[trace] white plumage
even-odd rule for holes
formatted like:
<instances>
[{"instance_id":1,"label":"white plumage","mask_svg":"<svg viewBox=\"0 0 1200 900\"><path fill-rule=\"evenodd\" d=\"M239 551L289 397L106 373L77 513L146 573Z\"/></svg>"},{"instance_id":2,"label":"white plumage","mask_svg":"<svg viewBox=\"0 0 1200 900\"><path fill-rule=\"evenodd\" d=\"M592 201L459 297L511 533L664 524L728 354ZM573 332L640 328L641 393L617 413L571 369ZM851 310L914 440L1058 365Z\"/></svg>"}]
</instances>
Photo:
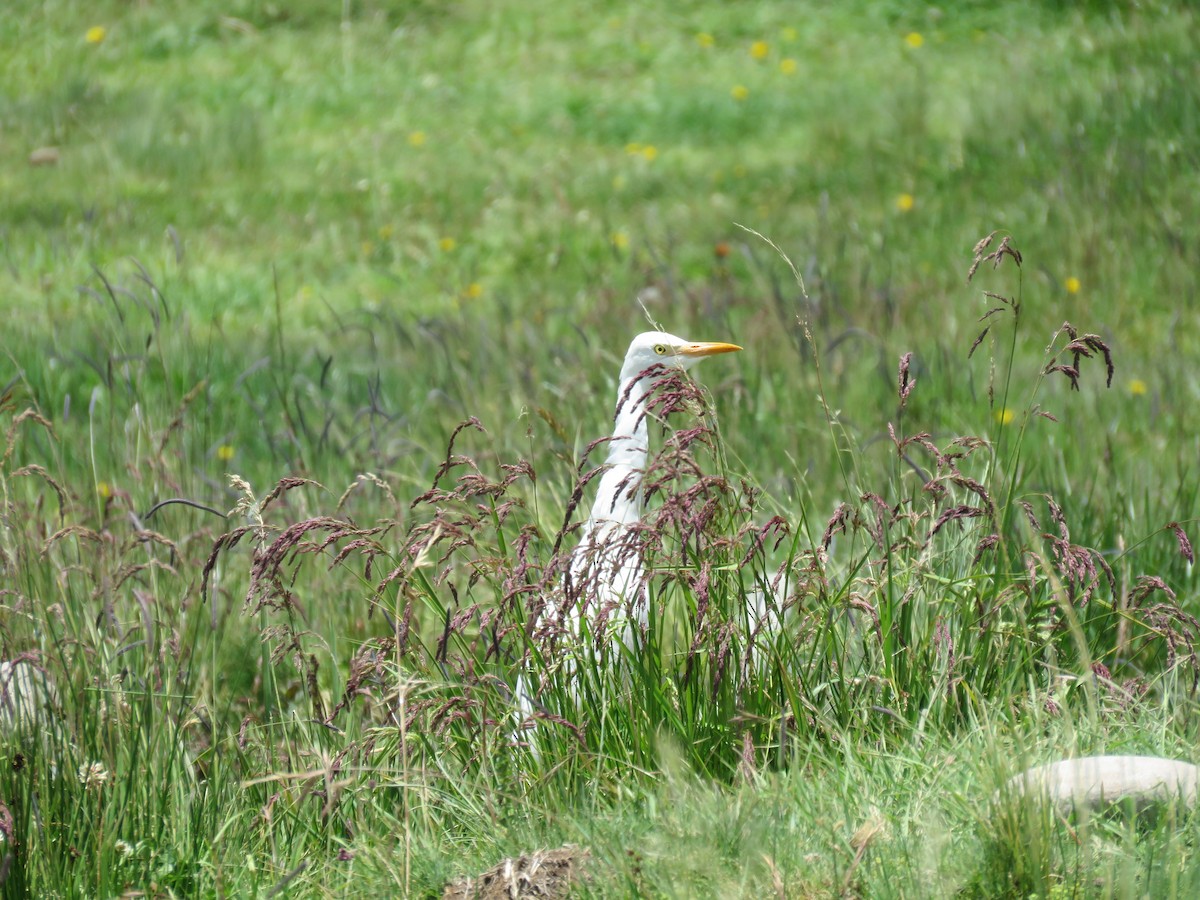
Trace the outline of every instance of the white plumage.
<instances>
[{"instance_id":1,"label":"white plumage","mask_svg":"<svg viewBox=\"0 0 1200 900\"><path fill-rule=\"evenodd\" d=\"M631 527L640 522L643 511L642 483L648 457L648 404L657 366L673 366L687 370L709 356L741 350L740 346L722 342L695 342L664 332L646 332L634 338L626 354L619 376L613 431L590 515L582 529L580 542L572 554L564 597L574 600L566 610L566 626L577 640L585 620L592 625L598 611L632 607L635 618L625 619L624 638L628 647L635 624L645 625L648 610L639 596L643 580L642 563ZM532 702L525 689L524 678L518 678L517 693L524 713L532 712ZM563 610L552 604L543 611L543 618L558 616ZM574 672L574 665L564 664L565 672Z\"/></svg>"},{"instance_id":2,"label":"white plumage","mask_svg":"<svg viewBox=\"0 0 1200 900\"><path fill-rule=\"evenodd\" d=\"M687 370L708 356L741 350L737 345L720 342L692 342L666 332L649 332L638 335L631 343L620 371L612 435L590 516L582 528L581 539L572 556L570 568L571 587L577 591L582 588L581 602L570 613L577 635L579 617L603 608L636 601L642 578L641 562L629 528L640 522L643 511L642 481L648 458L648 402L656 366L674 366ZM639 624L644 624L646 615L644 605L635 602Z\"/></svg>"}]
</instances>

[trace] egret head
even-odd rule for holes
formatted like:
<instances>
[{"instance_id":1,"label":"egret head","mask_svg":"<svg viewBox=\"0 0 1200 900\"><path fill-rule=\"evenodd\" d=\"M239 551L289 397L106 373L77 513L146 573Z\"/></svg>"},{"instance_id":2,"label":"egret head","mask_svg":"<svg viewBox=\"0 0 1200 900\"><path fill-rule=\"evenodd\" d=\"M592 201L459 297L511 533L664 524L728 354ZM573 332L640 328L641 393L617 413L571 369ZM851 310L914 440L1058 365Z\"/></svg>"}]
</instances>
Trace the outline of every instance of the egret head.
<instances>
[{"instance_id":1,"label":"egret head","mask_svg":"<svg viewBox=\"0 0 1200 900\"><path fill-rule=\"evenodd\" d=\"M627 352L621 371L622 382L637 376L654 365L677 366L686 370L708 356L742 350L738 345L721 342L693 342L665 332L645 332L634 338Z\"/></svg>"}]
</instances>

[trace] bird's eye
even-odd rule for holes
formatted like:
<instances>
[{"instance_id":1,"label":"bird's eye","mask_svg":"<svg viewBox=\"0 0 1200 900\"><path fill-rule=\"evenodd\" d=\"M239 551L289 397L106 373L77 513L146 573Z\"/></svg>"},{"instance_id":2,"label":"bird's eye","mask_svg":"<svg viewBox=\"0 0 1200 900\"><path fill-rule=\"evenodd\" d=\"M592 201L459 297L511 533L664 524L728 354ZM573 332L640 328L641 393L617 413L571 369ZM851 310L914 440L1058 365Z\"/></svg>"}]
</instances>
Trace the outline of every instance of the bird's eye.
<instances>
[{"instance_id":1,"label":"bird's eye","mask_svg":"<svg viewBox=\"0 0 1200 900\"><path fill-rule=\"evenodd\" d=\"M663 344L656 344L653 349L656 354L660 356L664 356L668 354L668 349L667 345Z\"/></svg>"}]
</instances>

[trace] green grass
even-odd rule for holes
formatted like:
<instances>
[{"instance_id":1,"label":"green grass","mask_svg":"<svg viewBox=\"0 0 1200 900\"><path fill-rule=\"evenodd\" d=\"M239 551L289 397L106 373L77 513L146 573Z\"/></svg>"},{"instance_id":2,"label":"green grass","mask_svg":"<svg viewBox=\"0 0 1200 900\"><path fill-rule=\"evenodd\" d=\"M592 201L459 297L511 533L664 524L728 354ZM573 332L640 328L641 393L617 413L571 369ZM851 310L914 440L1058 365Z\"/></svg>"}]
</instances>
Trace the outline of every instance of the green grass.
<instances>
[{"instance_id":1,"label":"green grass","mask_svg":"<svg viewBox=\"0 0 1200 900\"><path fill-rule=\"evenodd\" d=\"M1084 752L1143 752L1192 759L1196 740L1196 576L1168 523L1198 536L1196 268L1200 179L1196 14L1185 4L963 3L937 10L905 4L565 4L533 14L521 3L46 3L0 11L0 311L6 317L0 367L0 658L31 652L57 689L60 724L0 744L0 799L13 817L5 895L438 895L445 881L542 846L588 846L592 896L1194 896L1198 879L1192 814L1082 816L1067 823L991 800L1004 778L1025 766ZM523 636L576 537L563 528L589 445L609 421L619 360L648 315L672 332L746 347L697 371L703 390L654 437L664 485L649 522L655 625L630 653L582 652L576 690L551 635ZM1045 365L1066 345L1063 320L1111 346L1117 370L1107 389L1102 358L1083 359L1078 392ZM521 669L570 725L541 719L529 732L538 752L512 744L511 684ZM789 574L784 630L756 633L745 606L783 565ZM975 241L996 228L1025 255L965 279ZM971 358L986 289L1010 299ZM897 360L912 351L908 401L897 398ZM173 497L236 513L225 520L187 505L151 506ZM53 146L56 165L27 166L32 150ZM686 443L699 410L708 439ZM822 539L840 509L845 531Z\"/></svg>"}]
</instances>

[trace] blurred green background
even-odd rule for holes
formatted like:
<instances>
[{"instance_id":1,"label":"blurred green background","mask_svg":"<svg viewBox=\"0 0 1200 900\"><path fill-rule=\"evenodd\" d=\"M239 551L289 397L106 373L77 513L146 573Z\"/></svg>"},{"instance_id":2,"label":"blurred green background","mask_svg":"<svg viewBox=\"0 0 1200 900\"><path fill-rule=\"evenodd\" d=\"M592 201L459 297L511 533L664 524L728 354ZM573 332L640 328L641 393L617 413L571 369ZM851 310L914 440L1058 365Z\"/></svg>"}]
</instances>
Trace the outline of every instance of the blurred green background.
<instances>
[{"instance_id":1,"label":"blurred green background","mask_svg":"<svg viewBox=\"0 0 1200 900\"><path fill-rule=\"evenodd\" d=\"M1158 450L1195 432L1175 419L1197 395L1194 266L1200 185L1195 14L1172 4L717 3L566 5L535 12L522 3L50 3L10 5L3 15L2 192L8 380L20 371L43 408L87 401L113 309L96 269L188 335L189 379L204 377L223 407L207 438L238 449L242 467L265 478L283 465L329 475L346 461L419 467L456 419L473 414L520 447L520 411L544 407L587 438L603 430L616 363L646 315L685 336L740 341L746 396L721 398L730 446L764 479L827 466L804 433L820 419L797 318L810 318L830 357L832 403L851 412L865 439L879 433L896 356L914 349L939 389L979 398L987 364L964 359L987 301L963 282L973 243L1000 228L1025 252L1026 341L1018 351L1035 359L1061 320L1104 334L1116 350L1120 374L1102 409L1085 406L1087 420ZM264 378L254 361L281 348L307 389L358 408L373 383L394 424L375 460L359 459L350 435L263 458L259 415L230 407ZM995 429L987 412L941 403L926 429ZM781 260L734 222L766 234L797 262L812 302L805 303ZM152 300L134 258L162 296ZM55 163L30 165L38 148Z\"/></svg>"},{"instance_id":2,"label":"blurred green background","mask_svg":"<svg viewBox=\"0 0 1200 900\"><path fill-rule=\"evenodd\" d=\"M994 895L1068 884L1154 892L1200 880L1171 821L1152 835L1100 826L1109 843L1072 869L1072 846L1021 856L1028 829L997 852L976 801L1013 760L1111 748L1185 754L1197 735L1175 650L1154 642L1183 622L1124 620L1154 666L1152 704L1071 692L1095 660L1123 665L1126 637L1103 634L1145 572L1163 576L1191 615L1197 579L1167 522L1195 531L1199 491L1200 21L1187 2L660 2L43 0L0 8L0 404L7 436L0 472L1 656L37 650L64 694L72 752L114 774L105 790L3 765L5 798L30 830L36 792L51 824L8 887L62 895L106 889L269 895L282 886L319 896L397 887L433 896L449 876L544 841L587 842L610 877L596 894L747 895ZM487 428L456 445L487 473L525 457L538 475L511 490L546 544L562 524L583 450L610 423L617 372L630 338L653 323L690 339L735 341L746 350L697 369L720 423L723 474L765 489L758 512L782 512L811 552L838 503L923 501L928 456L902 465L886 429L927 433L940 448L962 434L992 442L963 466L1002 503L1053 491L1078 541L1115 563L1120 586L1086 610L1079 660L1054 655L1070 642L1050 598L1020 588L1025 572L967 564L978 534L948 528L935 556L913 540L897 563L962 636L979 634L979 659L953 659L937 641L909 642L911 683L890 676L896 655L862 651L862 679L830 651L847 719L802 733L792 770L715 789L666 752L662 770L610 777L622 760L580 756L519 781L502 753L461 758L439 731L415 752L366 700L324 725L363 650L389 635L369 576L299 567L303 614L243 610L251 542L210 558L221 520L177 505L144 519L155 502L181 496L225 512L244 496L234 473L262 497L284 475L314 478L271 509L271 528L325 513L395 525L387 550L400 557L454 427L473 415ZM1084 360L1078 394L1060 374L1042 378L1052 337L1064 321L1109 343L1117 366L1108 388L1101 359ZM869 583L871 545L859 535L828 570L885 609L891 583ZM1024 255L965 282L976 241L996 230ZM986 633L972 625L976 592L1037 614ZM864 863L852 835L882 814L897 840ZM992 300L986 290L1020 302L1020 323L1003 314L968 359ZM911 350L916 387L903 412L897 407L897 359ZM272 641L301 630L313 677ZM877 689L901 714L857 703ZM388 691L412 674L389 657ZM316 802L315 770L341 804ZM204 564L215 573L207 606L198 594ZM335 788L331 758L355 760ZM1012 852L1037 872L1013 881ZM822 712L833 687L803 698ZM1024 533L1048 573L1049 550Z\"/></svg>"}]
</instances>

